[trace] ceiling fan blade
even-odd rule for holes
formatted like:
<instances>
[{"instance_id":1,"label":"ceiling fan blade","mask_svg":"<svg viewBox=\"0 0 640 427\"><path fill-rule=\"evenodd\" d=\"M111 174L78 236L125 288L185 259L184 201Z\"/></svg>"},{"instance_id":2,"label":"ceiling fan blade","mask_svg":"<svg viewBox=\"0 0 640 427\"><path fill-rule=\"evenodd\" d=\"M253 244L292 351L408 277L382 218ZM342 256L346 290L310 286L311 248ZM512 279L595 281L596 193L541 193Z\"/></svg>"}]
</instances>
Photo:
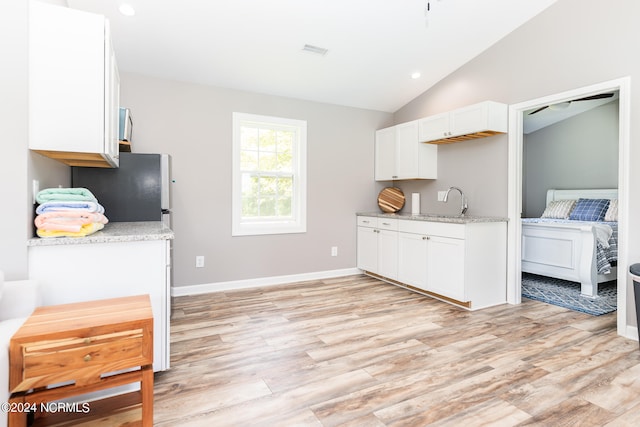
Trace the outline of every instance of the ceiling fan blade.
<instances>
[{"instance_id":1,"label":"ceiling fan blade","mask_svg":"<svg viewBox=\"0 0 640 427\"><path fill-rule=\"evenodd\" d=\"M528 114L528 115L532 115L537 113L547 108L548 108L548 106L545 106L541 107L529 113Z\"/></svg>"},{"instance_id":2,"label":"ceiling fan blade","mask_svg":"<svg viewBox=\"0 0 640 427\"><path fill-rule=\"evenodd\" d=\"M601 93L603 94L598 94L574 100L575 101L581 101L594 100L608 98L612 97L615 95L612 93Z\"/></svg>"}]
</instances>

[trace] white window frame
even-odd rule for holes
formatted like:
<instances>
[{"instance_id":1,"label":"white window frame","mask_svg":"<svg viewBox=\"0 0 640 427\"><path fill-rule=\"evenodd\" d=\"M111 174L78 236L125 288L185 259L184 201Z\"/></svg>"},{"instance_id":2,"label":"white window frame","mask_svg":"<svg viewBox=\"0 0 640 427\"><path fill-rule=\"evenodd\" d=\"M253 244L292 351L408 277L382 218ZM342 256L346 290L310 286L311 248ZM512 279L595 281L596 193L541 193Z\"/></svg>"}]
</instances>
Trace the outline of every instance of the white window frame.
<instances>
[{"instance_id":1,"label":"white window frame","mask_svg":"<svg viewBox=\"0 0 640 427\"><path fill-rule=\"evenodd\" d=\"M233 116L232 193L232 236L262 235L275 234L302 233L306 232L306 207L307 179L306 175L307 129L307 121L234 112ZM258 124L265 127L290 128L295 131L297 137L294 143L293 170L292 219L286 220L242 219L242 175L240 159L241 139L241 127L245 124Z\"/></svg>"}]
</instances>

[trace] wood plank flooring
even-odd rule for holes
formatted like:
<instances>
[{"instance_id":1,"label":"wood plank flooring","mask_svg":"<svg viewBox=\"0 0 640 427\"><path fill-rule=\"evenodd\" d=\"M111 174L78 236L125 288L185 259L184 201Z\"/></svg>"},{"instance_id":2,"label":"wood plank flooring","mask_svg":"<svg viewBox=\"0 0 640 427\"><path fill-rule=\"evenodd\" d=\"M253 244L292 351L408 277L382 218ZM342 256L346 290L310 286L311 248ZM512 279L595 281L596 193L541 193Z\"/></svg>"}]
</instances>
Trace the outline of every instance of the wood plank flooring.
<instances>
[{"instance_id":1,"label":"wood plank flooring","mask_svg":"<svg viewBox=\"0 0 640 427\"><path fill-rule=\"evenodd\" d=\"M529 300L518 306L506 305L470 312L365 276L351 276L335 279L185 297L174 298L171 325L171 370L155 374L155 425L160 426L502 426L528 425L547 426L640 426L640 350L637 342L616 336L615 313L596 317Z\"/></svg>"}]
</instances>

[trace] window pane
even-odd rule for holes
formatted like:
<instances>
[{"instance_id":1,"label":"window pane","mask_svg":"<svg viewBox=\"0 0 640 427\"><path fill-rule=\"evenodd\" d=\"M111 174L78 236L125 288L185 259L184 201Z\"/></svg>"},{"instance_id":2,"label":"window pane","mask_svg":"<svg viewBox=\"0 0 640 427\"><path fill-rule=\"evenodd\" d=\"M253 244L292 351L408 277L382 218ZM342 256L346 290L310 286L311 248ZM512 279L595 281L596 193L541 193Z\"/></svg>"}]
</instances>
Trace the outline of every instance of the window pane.
<instances>
[{"instance_id":1,"label":"window pane","mask_svg":"<svg viewBox=\"0 0 640 427\"><path fill-rule=\"evenodd\" d=\"M287 151L291 152L292 150L294 138L294 132L290 131L277 131L277 148L278 152L283 152Z\"/></svg>"},{"instance_id":2,"label":"window pane","mask_svg":"<svg viewBox=\"0 0 640 427\"><path fill-rule=\"evenodd\" d=\"M269 196L275 196L277 193L277 177L268 177L270 176L264 177L260 177L260 197Z\"/></svg>"},{"instance_id":3,"label":"window pane","mask_svg":"<svg viewBox=\"0 0 640 427\"><path fill-rule=\"evenodd\" d=\"M255 217L259 217L258 203L258 199L254 197L242 197L242 217L244 218Z\"/></svg>"},{"instance_id":4,"label":"window pane","mask_svg":"<svg viewBox=\"0 0 640 427\"><path fill-rule=\"evenodd\" d=\"M258 171L258 151L241 151L240 153L241 159L241 163L240 168L244 171Z\"/></svg>"},{"instance_id":5,"label":"window pane","mask_svg":"<svg viewBox=\"0 0 640 427\"><path fill-rule=\"evenodd\" d=\"M293 185L293 181L292 177L280 177L278 181L278 185L277 190L278 194L282 197L289 197L289 199L292 195Z\"/></svg>"},{"instance_id":6,"label":"window pane","mask_svg":"<svg viewBox=\"0 0 640 427\"><path fill-rule=\"evenodd\" d=\"M261 150L259 158L259 169L262 171L273 171L277 170L276 166L277 162L276 152L262 152Z\"/></svg>"},{"instance_id":7,"label":"window pane","mask_svg":"<svg viewBox=\"0 0 640 427\"><path fill-rule=\"evenodd\" d=\"M282 198L281 196L278 200L277 206L278 214L278 215L282 217L291 217L292 215L292 204L291 197Z\"/></svg>"},{"instance_id":8,"label":"window pane","mask_svg":"<svg viewBox=\"0 0 640 427\"><path fill-rule=\"evenodd\" d=\"M268 198L261 198L259 204L260 202L260 217L276 217L276 200L273 196Z\"/></svg>"},{"instance_id":9,"label":"window pane","mask_svg":"<svg viewBox=\"0 0 640 427\"><path fill-rule=\"evenodd\" d=\"M258 150L258 128L249 127L243 126L241 129L241 150Z\"/></svg>"},{"instance_id":10,"label":"window pane","mask_svg":"<svg viewBox=\"0 0 640 427\"><path fill-rule=\"evenodd\" d=\"M241 192L243 197L249 196L253 196L258 194L258 177L250 175L249 173L242 173L242 179L241 186L242 184Z\"/></svg>"},{"instance_id":11,"label":"window pane","mask_svg":"<svg viewBox=\"0 0 640 427\"><path fill-rule=\"evenodd\" d=\"M260 129L259 134L259 139L260 151L264 151L275 152L276 150L276 131L269 129Z\"/></svg>"}]
</instances>

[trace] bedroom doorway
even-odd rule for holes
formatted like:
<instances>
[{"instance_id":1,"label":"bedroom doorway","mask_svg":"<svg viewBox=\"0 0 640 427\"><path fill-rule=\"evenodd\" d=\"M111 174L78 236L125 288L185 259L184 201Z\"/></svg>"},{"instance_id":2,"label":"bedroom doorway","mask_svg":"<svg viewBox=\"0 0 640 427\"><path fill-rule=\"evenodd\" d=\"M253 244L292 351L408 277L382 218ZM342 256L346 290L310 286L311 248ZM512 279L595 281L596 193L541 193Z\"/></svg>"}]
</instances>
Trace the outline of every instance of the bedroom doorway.
<instances>
[{"instance_id":1,"label":"bedroom doorway","mask_svg":"<svg viewBox=\"0 0 640 427\"><path fill-rule=\"evenodd\" d=\"M601 83L515 104L509 107L509 150L508 215L509 219L508 228L507 301L511 304L521 304L521 267L520 263L521 243L521 218L523 202L523 174L524 116L525 112L541 108L553 104L563 103L608 92L619 91L619 111L618 124L619 131L618 151L619 229L620 238L618 249L617 298L617 331L619 335L633 337L634 333L629 333L626 320L628 279L627 242L625 238L628 227L629 160L627 154L629 149L630 105L630 77Z\"/></svg>"}]
</instances>

